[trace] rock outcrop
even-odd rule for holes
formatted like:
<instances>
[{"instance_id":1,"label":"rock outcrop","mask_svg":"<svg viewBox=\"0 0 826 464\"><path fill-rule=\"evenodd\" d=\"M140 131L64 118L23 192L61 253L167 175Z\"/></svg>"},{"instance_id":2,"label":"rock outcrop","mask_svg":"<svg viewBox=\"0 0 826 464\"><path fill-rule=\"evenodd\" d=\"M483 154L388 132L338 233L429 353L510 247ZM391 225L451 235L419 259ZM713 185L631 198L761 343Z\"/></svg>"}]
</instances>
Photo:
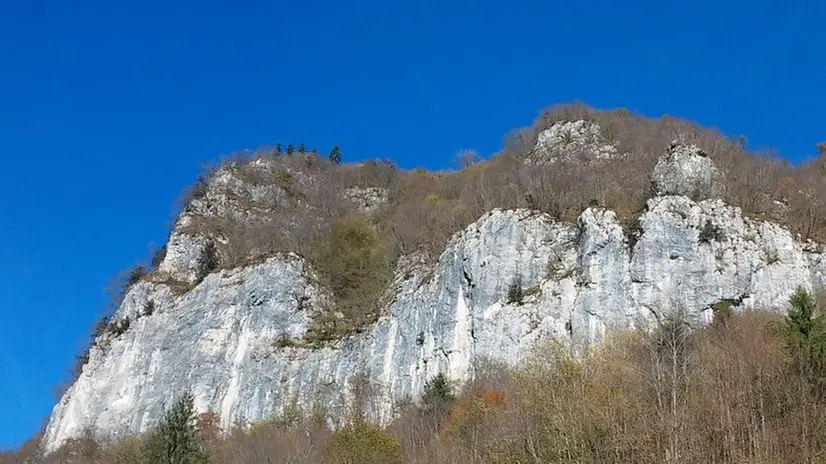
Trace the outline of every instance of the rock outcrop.
<instances>
[{"instance_id":1,"label":"rock outcrop","mask_svg":"<svg viewBox=\"0 0 826 464\"><path fill-rule=\"evenodd\" d=\"M294 402L307 409L320 405L335 419L349 398L355 373L364 377L378 399L370 413L379 420L389 420L395 400L420 394L426 381L441 371L458 381L468 380L479 360L489 359L513 364L543 338L567 341L580 349L596 342L609 328L648 328L667 312L680 308L699 320L710 320L712 305L721 300L734 301L742 307L781 309L798 284L809 290L826 283L826 256L820 246L797 242L788 231L774 224L744 218L740 210L716 199L697 202L683 196L661 196L651 199L637 226L622 228L614 212L598 208L584 210L576 224L556 222L546 214L525 210L494 210L452 238L434 268L412 256L402 260L392 287L396 298L370 330L321 349L278 346L278 339L301 338L312 314L326 297L306 263L296 254L279 255L255 265L211 273L186 294L176 296L167 284L145 281L132 287L115 319L131 318L130 328L119 336L105 335L93 349L81 375L55 407L43 440L47 452L90 427L95 433L119 436L144 432L153 426L178 393L191 388L199 411L215 410L224 424L272 417ZM507 300L508 286L519 276L526 295L521 302ZM189 256L184 242L175 256Z\"/></svg>"},{"instance_id":2,"label":"rock outcrop","mask_svg":"<svg viewBox=\"0 0 826 464\"><path fill-rule=\"evenodd\" d=\"M557 122L537 135L537 140L532 154L524 161L528 164L550 164L555 163L561 159L570 161L576 157L584 157L589 161L595 161L617 157L619 154L617 149L603 137L599 125L591 121L578 120L572 121Z\"/></svg>"},{"instance_id":3,"label":"rock outcrop","mask_svg":"<svg viewBox=\"0 0 826 464\"><path fill-rule=\"evenodd\" d=\"M372 214L380 207L388 202L388 193L387 189L375 187L362 188L352 187L345 190L344 195L346 199L354 204L359 212L366 214Z\"/></svg>"},{"instance_id":4,"label":"rock outcrop","mask_svg":"<svg viewBox=\"0 0 826 464\"><path fill-rule=\"evenodd\" d=\"M717 171L708 155L695 145L682 143L674 141L671 145L665 155L659 159L655 167L652 178L654 183L655 190L658 195L683 195L695 198L707 198L719 195L718 175Z\"/></svg>"},{"instance_id":5,"label":"rock outcrop","mask_svg":"<svg viewBox=\"0 0 826 464\"><path fill-rule=\"evenodd\" d=\"M294 253L283 253L228 270L214 271L208 263L213 245L229 238L198 233L197 221L209 218L256 223L284 203L300 209L301 196L291 196L289 187L309 180L265 159L253 160L246 171L226 169L209 178L179 217L156 274L132 286L114 317L117 331L108 331L96 340L81 374L54 408L42 442L47 453L88 430L111 439L150 430L177 396L191 389L198 411L216 411L223 425L275 417L288 407L323 408L333 422L341 418L356 381L369 388L375 400L367 413L379 421L390 420L395 402L420 395L426 382L441 371L460 383L470 378L483 359L514 364L542 340L553 339L568 343L580 352L614 328L649 328L670 311L682 310L701 323L711 320L713 304L725 300L740 308L784 309L789 296L800 286L810 291L826 285L826 252L821 245L796 240L789 231L777 225L744 217L740 209L717 199L717 173L710 159L696 146L674 143L657 164L652 176L657 194L636 221L618 219L616 212L596 207L586 209L575 223L559 222L544 213L522 209L491 211L451 238L435 265L415 254L400 258L391 290L394 297L375 324L330 346L311 348L296 342L306 334L314 314L331 300L306 260ZM616 149L603 139L596 124L576 121L556 124L539 135L535 163L555 162L558 156L584 154L597 161L617 155ZM358 210L369 214L387 202L388 191L376 188L346 189L344 196ZM277 183L259 186L242 176L266 176ZM521 284L521 299L509 298L509 286Z\"/></svg>"}]
</instances>

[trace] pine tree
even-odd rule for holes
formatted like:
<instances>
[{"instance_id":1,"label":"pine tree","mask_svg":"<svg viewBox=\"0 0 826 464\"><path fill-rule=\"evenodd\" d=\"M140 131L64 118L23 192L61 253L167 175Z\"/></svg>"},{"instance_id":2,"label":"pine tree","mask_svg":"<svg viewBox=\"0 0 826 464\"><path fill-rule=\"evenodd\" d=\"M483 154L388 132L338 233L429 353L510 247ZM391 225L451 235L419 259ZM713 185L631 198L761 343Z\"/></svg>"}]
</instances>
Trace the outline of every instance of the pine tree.
<instances>
[{"instance_id":1,"label":"pine tree","mask_svg":"<svg viewBox=\"0 0 826 464\"><path fill-rule=\"evenodd\" d=\"M281 143L277 143L274 151L275 156L281 156L282 152L282 147Z\"/></svg>"},{"instance_id":2,"label":"pine tree","mask_svg":"<svg viewBox=\"0 0 826 464\"><path fill-rule=\"evenodd\" d=\"M790 300L791 307L785 320L787 345L795 365L799 372L809 378L816 393L822 397L826 397L826 322L823 315L818 313L815 302L811 294L799 287Z\"/></svg>"},{"instance_id":3,"label":"pine tree","mask_svg":"<svg viewBox=\"0 0 826 464\"><path fill-rule=\"evenodd\" d=\"M145 455L149 462L160 464L198 464L207 462L207 456L203 449L203 445L198 437L196 427L196 416L194 406L194 396L188 391L167 411L161 421L152 432L146 444Z\"/></svg>"},{"instance_id":4,"label":"pine tree","mask_svg":"<svg viewBox=\"0 0 826 464\"><path fill-rule=\"evenodd\" d=\"M335 145L332 149L329 155L329 161L333 164L340 164L341 162L341 153L339 145Z\"/></svg>"},{"instance_id":5,"label":"pine tree","mask_svg":"<svg viewBox=\"0 0 826 464\"><path fill-rule=\"evenodd\" d=\"M302 142L299 146L298 151L300 154L304 154L306 151L305 144Z\"/></svg>"},{"instance_id":6,"label":"pine tree","mask_svg":"<svg viewBox=\"0 0 826 464\"><path fill-rule=\"evenodd\" d=\"M514 304L520 305L523 303L524 293L522 286L522 279L520 274L517 274L509 285L507 295L507 302L510 304L516 303Z\"/></svg>"},{"instance_id":7,"label":"pine tree","mask_svg":"<svg viewBox=\"0 0 826 464\"><path fill-rule=\"evenodd\" d=\"M286 151L286 155L288 156L292 156L294 152L294 147L292 143L289 143L287 146Z\"/></svg>"},{"instance_id":8,"label":"pine tree","mask_svg":"<svg viewBox=\"0 0 826 464\"><path fill-rule=\"evenodd\" d=\"M439 373L432 379L426 383L422 397L422 404L427 408L431 408L446 405L453 401L454 397L450 383L447 377L443 373Z\"/></svg>"}]
</instances>

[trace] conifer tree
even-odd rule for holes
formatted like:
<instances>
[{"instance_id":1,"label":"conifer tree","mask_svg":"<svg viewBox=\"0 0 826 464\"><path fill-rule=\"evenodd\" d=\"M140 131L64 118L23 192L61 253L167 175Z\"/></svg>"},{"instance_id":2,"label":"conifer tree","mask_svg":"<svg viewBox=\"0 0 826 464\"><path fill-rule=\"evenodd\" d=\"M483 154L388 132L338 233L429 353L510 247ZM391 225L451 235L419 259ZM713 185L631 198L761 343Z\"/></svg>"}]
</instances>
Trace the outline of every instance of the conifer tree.
<instances>
[{"instance_id":1,"label":"conifer tree","mask_svg":"<svg viewBox=\"0 0 826 464\"><path fill-rule=\"evenodd\" d=\"M453 401L454 397L449 380L444 373L439 373L434 378L427 382L422 397L422 403L424 407L431 408L446 405Z\"/></svg>"},{"instance_id":2,"label":"conifer tree","mask_svg":"<svg viewBox=\"0 0 826 464\"><path fill-rule=\"evenodd\" d=\"M332 149L329 155L329 161L333 164L340 164L341 162L341 153L339 145L335 145Z\"/></svg>"},{"instance_id":3,"label":"conifer tree","mask_svg":"<svg viewBox=\"0 0 826 464\"><path fill-rule=\"evenodd\" d=\"M816 394L821 397L826 397L826 322L822 314L818 313L815 302L811 294L799 287L790 300L791 307L785 320L785 324L787 345L794 363L800 374L807 376L811 382Z\"/></svg>"},{"instance_id":4,"label":"conifer tree","mask_svg":"<svg viewBox=\"0 0 826 464\"><path fill-rule=\"evenodd\" d=\"M146 444L145 455L148 461L154 464L199 464L207 462L207 457L196 431L196 416L194 406L194 396L188 391L167 411L161 421L152 432Z\"/></svg>"},{"instance_id":5,"label":"conifer tree","mask_svg":"<svg viewBox=\"0 0 826 464\"><path fill-rule=\"evenodd\" d=\"M281 156L282 152L282 147L281 143L277 143L274 151L275 156Z\"/></svg>"},{"instance_id":6,"label":"conifer tree","mask_svg":"<svg viewBox=\"0 0 826 464\"><path fill-rule=\"evenodd\" d=\"M306 151L305 144L302 142L299 146L298 151L300 154L304 154Z\"/></svg>"},{"instance_id":7,"label":"conifer tree","mask_svg":"<svg viewBox=\"0 0 826 464\"><path fill-rule=\"evenodd\" d=\"M286 155L288 156L292 156L294 152L294 147L292 143L289 143L287 146L286 151Z\"/></svg>"}]
</instances>

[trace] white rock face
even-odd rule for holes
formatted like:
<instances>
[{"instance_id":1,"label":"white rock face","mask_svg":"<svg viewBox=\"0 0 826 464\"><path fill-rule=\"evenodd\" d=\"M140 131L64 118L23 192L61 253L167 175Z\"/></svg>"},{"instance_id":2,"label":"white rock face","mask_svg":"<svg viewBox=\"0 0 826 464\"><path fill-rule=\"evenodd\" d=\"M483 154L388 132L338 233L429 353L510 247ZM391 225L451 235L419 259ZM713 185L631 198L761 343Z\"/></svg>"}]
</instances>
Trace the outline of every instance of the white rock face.
<instances>
[{"instance_id":1,"label":"white rock face","mask_svg":"<svg viewBox=\"0 0 826 464\"><path fill-rule=\"evenodd\" d=\"M389 420L395 400L420 394L426 381L442 371L460 382L472 377L475 363L484 358L515 364L539 340L551 338L571 342L578 350L597 342L605 331L615 327L647 328L666 312L681 308L700 320L710 320L712 304L724 299L739 302L740 306L784 310L788 298L799 284L809 290L826 284L826 258L820 245L797 243L788 231L776 225L743 218L739 209L715 200L696 202L681 196L662 196L650 200L636 232L623 230L612 211L596 208L587 209L576 224L557 223L547 215L526 210L492 211L452 238L433 270L414 256L403 259L392 288L397 296L384 315L371 329L327 349L277 348L272 344L285 334L297 340L305 333L310 315L326 297L302 259L294 255L274 257L261 264L211 274L186 295L175 297L165 284L142 282L131 288L116 318L131 317L131 327L119 337L103 336L78 380L55 406L42 443L48 452L88 427L100 434L125 435L145 432L157 423L164 409L185 389L192 389L199 411L216 411L225 427L237 419L257 420L273 416L295 401L306 410L319 404L335 419L348 400L353 374L364 373L379 399L369 413L379 420ZM521 304L507 302L507 288L517 274L521 276L526 296ZM714 234L701 233L708 223Z\"/></svg>"},{"instance_id":2,"label":"white rock face","mask_svg":"<svg viewBox=\"0 0 826 464\"><path fill-rule=\"evenodd\" d=\"M582 155L591 160L609 159L618 155L617 149L605 140L597 123L581 120L555 123L549 128L538 134L536 145L533 152L525 161L529 164L549 164L557 162L560 158L569 159Z\"/></svg>"},{"instance_id":3,"label":"white rock face","mask_svg":"<svg viewBox=\"0 0 826 464\"><path fill-rule=\"evenodd\" d=\"M346 199L354 204L359 212L367 214L373 213L380 207L387 203L389 194L387 189L376 187L369 187L363 188L357 187L353 187L345 190L344 194Z\"/></svg>"},{"instance_id":4,"label":"white rock face","mask_svg":"<svg viewBox=\"0 0 826 464\"><path fill-rule=\"evenodd\" d=\"M673 141L666 154L657 161L652 178L657 194L662 195L684 195L694 197L713 197L719 194L717 182L717 171L709 157L696 145L689 145Z\"/></svg>"},{"instance_id":5,"label":"white rock face","mask_svg":"<svg viewBox=\"0 0 826 464\"><path fill-rule=\"evenodd\" d=\"M187 217L185 216L179 221L179 225L174 229L167 243L165 257L158 267L159 271L178 281L189 283L195 283L201 276L199 270L207 244L207 238L188 234L181 231L181 224L186 222Z\"/></svg>"},{"instance_id":6,"label":"white rock face","mask_svg":"<svg viewBox=\"0 0 826 464\"><path fill-rule=\"evenodd\" d=\"M203 277L200 269L208 245L226 241L227 237L217 236L206 236L199 232L198 221L207 220L233 220L242 224L253 225L272 222L272 215L282 203L287 202L284 186L272 182L281 168L278 164L267 158L258 158L244 165L243 178L237 166L231 165L223 167L208 178L202 186L202 193L188 203L184 212L179 216L167 242L166 255L158 267L159 273L172 280L192 285ZM282 171L288 174L292 182L310 182L301 173Z\"/></svg>"}]
</instances>

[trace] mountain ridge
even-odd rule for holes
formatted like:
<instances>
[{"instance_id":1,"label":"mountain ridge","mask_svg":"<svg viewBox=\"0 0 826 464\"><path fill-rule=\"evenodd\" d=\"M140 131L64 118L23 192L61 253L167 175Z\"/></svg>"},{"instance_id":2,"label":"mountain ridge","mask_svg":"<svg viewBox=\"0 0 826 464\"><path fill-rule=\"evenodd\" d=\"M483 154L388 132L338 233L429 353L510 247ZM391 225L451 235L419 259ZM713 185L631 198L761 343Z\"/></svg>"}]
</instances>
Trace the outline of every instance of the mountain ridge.
<instances>
[{"instance_id":1,"label":"mountain ridge","mask_svg":"<svg viewBox=\"0 0 826 464\"><path fill-rule=\"evenodd\" d=\"M538 339L564 339L581 352L613 327L648 327L672 309L685 309L698 321L709 322L714 304L728 300L743 308L780 309L798 284L811 291L826 284L823 247L812 240L820 216L809 205L810 224L787 224L795 233L768 220L793 216L800 198L819 198L801 186L807 173L791 186L779 182L776 192L750 192L749 214L761 219L744 218L742 207L727 205L720 197L736 198L743 184L726 184L738 170L751 165L726 159L742 147L677 120L648 141L624 142L618 129L635 121L623 112L606 125L605 114L573 105L543 114L535 126L521 133L494 159L469 165L457 173L400 172L386 161L336 166L309 154L286 157L263 152L258 158L231 161L195 184L155 270L135 280L106 331L97 338L79 377L55 407L43 441L48 452L87 429L121 438L150 429L176 391L194 387L197 409L218 411L222 424L271 417L296 400L308 408L319 402L335 423L351 397L353 373L363 373L379 397L370 414L386 423L397 400L420 394L426 381L440 371L463 383L472 377L475 364L486 357L512 364ZM661 143L662 134L673 136L654 157L645 147ZM766 175L769 180L792 172L782 166ZM354 262L365 272L350 276ZM710 150L694 142L713 141ZM630 191L631 202L616 194ZM282 372L279 380L263 372Z\"/></svg>"}]
</instances>

